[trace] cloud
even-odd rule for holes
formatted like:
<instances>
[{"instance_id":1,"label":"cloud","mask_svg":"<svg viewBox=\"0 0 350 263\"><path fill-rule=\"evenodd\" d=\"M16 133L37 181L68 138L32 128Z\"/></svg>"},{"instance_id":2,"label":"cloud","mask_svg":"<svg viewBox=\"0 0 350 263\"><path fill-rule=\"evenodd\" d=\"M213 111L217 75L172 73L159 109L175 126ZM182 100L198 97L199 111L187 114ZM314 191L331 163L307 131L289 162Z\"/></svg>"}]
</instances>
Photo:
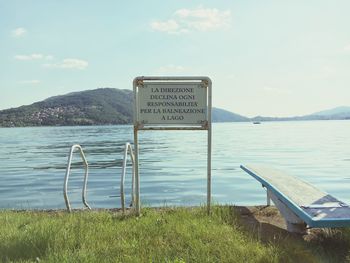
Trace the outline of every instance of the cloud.
<instances>
[{"instance_id":1,"label":"cloud","mask_svg":"<svg viewBox=\"0 0 350 263\"><path fill-rule=\"evenodd\" d=\"M186 23L189 28L195 29L199 31L206 31L219 29L228 27L230 23L231 16L231 12L229 10L223 11L216 9L209 9L200 8L193 10L185 9L181 9L175 12L175 15L181 19Z\"/></svg>"},{"instance_id":2,"label":"cloud","mask_svg":"<svg viewBox=\"0 0 350 263\"><path fill-rule=\"evenodd\" d=\"M43 64L44 67L51 68L73 69L77 69L81 70L85 69L88 65L88 62L84 60L72 58L65 58L67 59L63 59L61 62L55 63L47 63ZM44 60L49 61L54 59L54 56L50 55L46 55L38 53L32 53L34 54L24 55L16 55L15 54L14 59L23 61L40 60Z\"/></svg>"},{"instance_id":3,"label":"cloud","mask_svg":"<svg viewBox=\"0 0 350 263\"><path fill-rule=\"evenodd\" d=\"M151 28L156 31L166 32L171 33L179 32L180 28L180 26L175 20L171 19L170 19L166 21L155 21L151 22Z\"/></svg>"},{"instance_id":4,"label":"cloud","mask_svg":"<svg viewBox=\"0 0 350 263\"><path fill-rule=\"evenodd\" d=\"M201 32L217 30L227 28L230 26L231 20L231 10L226 10L222 11L215 8L207 8L199 7L195 9L180 9L174 12L171 18L167 20L163 21L157 20L150 23L151 28L156 31L165 32L172 34L178 34L185 33L193 31L201 31Z\"/></svg>"},{"instance_id":5,"label":"cloud","mask_svg":"<svg viewBox=\"0 0 350 263\"><path fill-rule=\"evenodd\" d=\"M43 57L43 55L41 54L31 54L29 55L16 55L13 57L17 60L35 60L42 59Z\"/></svg>"},{"instance_id":6,"label":"cloud","mask_svg":"<svg viewBox=\"0 0 350 263\"><path fill-rule=\"evenodd\" d=\"M49 60L53 59L53 56L51 55L46 55L34 53L35 54L25 55L16 55L13 57L17 60L21 60L25 61L32 60L40 60L42 59Z\"/></svg>"},{"instance_id":7,"label":"cloud","mask_svg":"<svg viewBox=\"0 0 350 263\"><path fill-rule=\"evenodd\" d=\"M28 31L24 28L20 27L15 29L12 31L12 36L16 38L18 38L24 36L27 32Z\"/></svg>"},{"instance_id":8,"label":"cloud","mask_svg":"<svg viewBox=\"0 0 350 263\"><path fill-rule=\"evenodd\" d=\"M71 58L67 58L62 60L62 62L58 63L56 63L45 64L42 66L49 68L53 68L70 69L74 69L83 70L87 67L89 63L87 61L79 59Z\"/></svg>"},{"instance_id":9,"label":"cloud","mask_svg":"<svg viewBox=\"0 0 350 263\"><path fill-rule=\"evenodd\" d=\"M172 75L186 71L184 70L186 69L182 66L177 66L172 64L168 64L170 65L163 66L159 68L156 70L156 74L172 74Z\"/></svg>"},{"instance_id":10,"label":"cloud","mask_svg":"<svg viewBox=\"0 0 350 263\"><path fill-rule=\"evenodd\" d=\"M24 81L19 81L20 84L27 84L36 85L42 82L39 80L22 80Z\"/></svg>"}]
</instances>

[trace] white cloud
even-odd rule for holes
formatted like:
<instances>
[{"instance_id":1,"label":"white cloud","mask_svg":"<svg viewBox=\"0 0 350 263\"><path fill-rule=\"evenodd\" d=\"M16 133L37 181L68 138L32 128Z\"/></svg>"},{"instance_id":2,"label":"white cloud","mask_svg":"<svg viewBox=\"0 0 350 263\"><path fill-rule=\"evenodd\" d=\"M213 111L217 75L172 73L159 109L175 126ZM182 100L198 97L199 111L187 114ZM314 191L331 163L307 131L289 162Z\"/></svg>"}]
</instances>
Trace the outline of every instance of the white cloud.
<instances>
[{"instance_id":1,"label":"white cloud","mask_svg":"<svg viewBox=\"0 0 350 263\"><path fill-rule=\"evenodd\" d=\"M16 55L13 57L17 60L35 60L42 59L43 57L43 55L41 54L31 54L29 55Z\"/></svg>"},{"instance_id":2,"label":"white cloud","mask_svg":"<svg viewBox=\"0 0 350 263\"><path fill-rule=\"evenodd\" d=\"M49 63L43 64L44 67L51 68L73 69L77 69L81 70L85 69L88 65L88 62L84 60L72 58L65 58L67 59L63 59L61 62L55 63ZM24 55L16 55L15 54L14 59L23 61L40 60L45 61L43 60L49 61L54 59L54 56L50 55L46 55L38 53L32 53L34 54Z\"/></svg>"},{"instance_id":3,"label":"white cloud","mask_svg":"<svg viewBox=\"0 0 350 263\"><path fill-rule=\"evenodd\" d=\"M186 33L192 31L202 31L202 32L228 28L231 22L231 11L229 10L222 11L215 8L206 8L200 7L195 9L180 9L174 12L171 19L164 21L154 21L150 23L151 28L156 31L166 32L170 34L175 34Z\"/></svg>"},{"instance_id":4,"label":"white cloud","mask_svg":"<svg viewBox=\"0 0 350 263\"><path fill-rule=\"evenodd\" d=\"M179 27L180 27L178 23L174 20L172 19L170 19L166 21L157 21L151 22L151 28L154 30L158 31L171 33L175 33L179 31Z\"/></svg>"},{"instance_id":5,"label":"white cloud","mask_svg":"<svg viewBox=\"0 0 350 263\"><path fill-rule=\"evenodd\" d=\"M17 60L40 60L42 59L49 60L53 59L53 56L51 55L46 55L35 53L28 55L16 55L13 57Z\"/></svg>"},{"instance_id":6,"label":"white cloud","mask_svg":"<svg viewBox=\"0 0 350 263\"><path fill-rule=\"evenodd\" d=\"M185 71L185 68L183 66L179 66L171 64L168 65L164 66L163 66L157 69L155 73L158 74L170 74L172 75L180 73Z\"/></svg>"},{"instance_id":7,"label":"white cloud","mask_svg":"<svg viewBox=\"0 0 350 263\"><path fill-rule=\"evenodd\" d=\"M222 28L226 28L230 25L231 13L229 10L223 11L217 9L201 8L192 10L186 9L181 9L175 12L175 15L181 19L186 23L188 27L201 31L205 31L214 30Z\"/></svg>"},{"instance_id":8,"label":"white cloud","mask_svg":"<svg viewBox=\"0 0 350 263\"><path fill-rule=\"evenodd\" d=\"M12 31L12 36L16 38L18 38L24 36L27 32L28 31L24 28L20 27L15 29Z\"/></svg>"},{"instance_id":9,"label":"white cloud","mask_svg":"<svg viewBox=\"0 0 350 263\"><path fill-rule=\"evenodd\" d=\"M83 70L88 66L88 62L84 60L72 58L66 58L68 59L63 59L62 62L58 63L55 63L45 64L42 66L49 68L53 68L70 69L74 69Z\"/></svg>"},{"instance_id":10,"label":"white cloud","mask_svg":"<svg viewBox=\"0 0 350 263\"><path fill-rule=\"evenodd\" d=\"M39 80L22 80L24 81L19 81L20 84L27 84L36 85L42 82Z\"/></svg>"}]
</instances>

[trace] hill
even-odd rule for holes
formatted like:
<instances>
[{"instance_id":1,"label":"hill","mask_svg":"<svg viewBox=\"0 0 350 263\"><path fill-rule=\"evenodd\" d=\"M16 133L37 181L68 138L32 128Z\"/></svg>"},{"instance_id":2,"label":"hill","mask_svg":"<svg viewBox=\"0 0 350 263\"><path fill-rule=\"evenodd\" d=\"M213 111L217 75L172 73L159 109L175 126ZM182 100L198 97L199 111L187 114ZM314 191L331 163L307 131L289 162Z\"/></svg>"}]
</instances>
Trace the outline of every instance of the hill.
<instances>
[{"instance_id":1,"label":"hill","mask_svg":"<svg viewBox=\"0 0 350 263\"><path fill-rule=\"evenodd\" d=\"M0 111L0 127L14 127L37 126L53 126L76 125L99 125L128 124L132 123L133 113L133 92L130 90L123 90L111 88L102 88L98 89L71 93L64 95L51 97L45 100L25 106ZM213 107L212 118L214 122L222 122L249 121L249 119L234 113Z\"/></svg>"},{"instance_id":2,"label":"hill","mask_svg":"<svg viewBox=\"0 0 350 263\"><path fill-rule=\"evenodd\" d=\"M321 120L345 120L350 119L350 107L344 106L340 106L342 107L338 107L330 109L329 109L311 114L302 116L286 117L271 117L257 116L253 118L249 119L252 121L290 121Z\"/></svg>"},{"instance_id":3,"label":"hill","mask_svg":"<svg viewBox=\"0 0 350 263\"><path fill-rule=\"evenodd\" d=\"M311 116L318 116L329 119L350 119L350 107L346 106L340 106L342 107L337 107L335 108L322 111L311 114Z\"/></svg>"},{"instance_id":4,"label":"hill","mask_svg":"<svg viewBox=\"0 0 350 263\"><path fill-rule=\"evenodd\" d=\"M121 90L109 88L98 89L71 93L60 96L51 97L43 101L34 103L30 105L0 111L0 126L11 127L34 126L86 125L121 124L132 123L132 90Z\"/></svg>"},{"instance_id":5,"label":"hill","mask_svg":"<svg viewBox=\"0 0 350 263\"><path fill-rule=\"evenodd\" d=\"M212 112L212 118L213 122L240 122L249 121L251 120L247 117L242 116L238 114L222 109L213 107Z\"/></svg>"}]
</instances>

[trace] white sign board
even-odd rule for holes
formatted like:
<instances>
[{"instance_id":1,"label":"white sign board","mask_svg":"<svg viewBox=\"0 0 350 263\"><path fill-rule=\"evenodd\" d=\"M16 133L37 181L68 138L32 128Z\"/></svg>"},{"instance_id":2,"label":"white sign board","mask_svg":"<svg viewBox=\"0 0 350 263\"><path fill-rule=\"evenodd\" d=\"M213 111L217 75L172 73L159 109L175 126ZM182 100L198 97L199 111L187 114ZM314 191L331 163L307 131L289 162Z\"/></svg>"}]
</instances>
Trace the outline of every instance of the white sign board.
<instances>
[{"instance_id":1,"label":"white sign board","mask_svg":"<svg viewBox=\"0 0 350 263\"><path fill-rule=\"evenodd\" d=\"M209 214L211 201L211 106L211 80L207 77L143 77L136 77L133 82L134 98L134 133L135 159L134 173L135 171L136 213L140 215L140 186L139 163L139 153L138 130L206 130L208 135L207 166L207 208Z\"/></svg>"},{"instance_id":2,"label":"white sign board","mask_svg":"<svg viewBox=\"0 0 350 263\"><path fill-rule=\"evenodd\" d=\"M137 89L137 115L136 117L137 122L143 125L178 125L176 126L187 125L200 126L205 125L208 120L207 108L208 110L207 86L197 82L195 83L178 83L154 82L145 83Z\"/></svg>"}]
</instances>

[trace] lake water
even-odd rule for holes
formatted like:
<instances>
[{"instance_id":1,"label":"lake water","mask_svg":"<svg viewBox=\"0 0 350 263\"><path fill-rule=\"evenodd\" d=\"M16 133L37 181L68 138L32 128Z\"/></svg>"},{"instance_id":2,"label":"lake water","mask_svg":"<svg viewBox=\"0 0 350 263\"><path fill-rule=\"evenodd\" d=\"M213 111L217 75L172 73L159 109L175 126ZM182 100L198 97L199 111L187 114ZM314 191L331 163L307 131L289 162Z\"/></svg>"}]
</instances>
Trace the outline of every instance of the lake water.
<instances>
[{"instance_id":1,"label":"lake water","mask_svg":"<svg viewBox=\"0 0 350 263\"><path fill-rule=\"evenodd\" d=\"M350 204L350 121L310 121L308 122L267 122L257 126L250 123L213 123L212 184L213 199L215 203L244 205L265 204L265 193L258 182L240 169L239 164L258 163L268 164L284 170L313 184ZM133 140L133 126L94 126L92 127L50 127L28 128L0 128L0 208L11 209L32 209L65 208L62 190L69 149L72 144L82 144L90 166L87 201L94 208L109 208L120 207L119 186L124 143ZM204 204L206 199L206 131L144 131L139 134L140 149L141 198L143 205L152 206L177 205L193 205ZM73 160L73 166L69 186L70 198L73 208L82 208L81 195L83 168L77 153ZM129 164L126 185L127 201L130 200L130 176L131 168Z\"/></svg>"}]
</instances>

